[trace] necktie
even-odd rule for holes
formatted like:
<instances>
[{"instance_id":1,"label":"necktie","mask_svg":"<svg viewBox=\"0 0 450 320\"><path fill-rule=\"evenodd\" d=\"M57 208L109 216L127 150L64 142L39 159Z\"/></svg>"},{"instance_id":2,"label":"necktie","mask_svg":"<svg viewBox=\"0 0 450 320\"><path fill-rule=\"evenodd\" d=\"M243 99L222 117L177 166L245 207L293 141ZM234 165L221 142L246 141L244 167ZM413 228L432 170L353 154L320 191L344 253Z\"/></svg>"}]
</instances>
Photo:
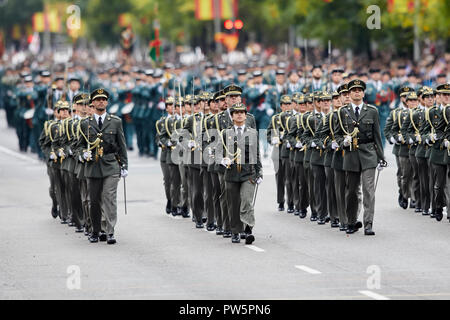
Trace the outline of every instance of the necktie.
<instances>
[{"instance_id":1,"label":"necktie","mask_svg":"<svg viewBox=\"0 0 450 320\"><path fill-rule=\"evenodd\" d=\"M102 117L99 117L98 124L100 131L102 129L102 125L103 125L102 121Z\"/></svg>"},{"instance_id":2,"label":"necktie","mask_svg":"<svg viewBox=\"0 0 450 320\"><path fill-rule=\"evenodd\" d=\"M242 127L238 127L238 139L240 140L242 137Z\"/></svg>"},{"instance_id":3,"label":"necktie","mask_svg":"<svg viewBox=\"0 0 450 320\"><path fill-rule=\"evenodd\" d=\"M360 118L359 117L359 108L360 107L356 106L355 111L356 119Z\"/></svg>"}]
</instances>

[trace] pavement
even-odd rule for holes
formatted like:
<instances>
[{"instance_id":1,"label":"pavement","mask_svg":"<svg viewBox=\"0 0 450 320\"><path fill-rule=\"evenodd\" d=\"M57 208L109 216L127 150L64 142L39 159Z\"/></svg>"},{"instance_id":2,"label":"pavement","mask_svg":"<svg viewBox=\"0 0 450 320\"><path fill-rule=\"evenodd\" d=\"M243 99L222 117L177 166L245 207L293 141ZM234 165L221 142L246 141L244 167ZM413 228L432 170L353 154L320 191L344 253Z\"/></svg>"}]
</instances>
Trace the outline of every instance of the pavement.
<instances>
[{"instance_id":1,"label":"pavement","mask_svg":"<svg viewBox=\"0 0 450 320\"><path fill-rule=\"evenodd\" d=\"M129 153L129 175L126 180L128 215L124 214L123 181L118 186L118 221L116 229L117 244L112 246L105 243L90 244L84 235L52 218L50 213L51 203L48 193L49 182L45 164L37 160L35 154L19 152L15 130L7 128L4 112L0 110L0 261L0 299L168 299L217 300L267 299L284 300L311 299L354 299L358 300L413 299L450 299L450 248L449 244L450 226L447 216L440 222L399 207L397 203L396 169L390 146L385 150L389 167L381 172L376 193L375 219L373 227L376 235L372 237L364 236L363 231L350 235L331 228L330 224L320 225L307 219L277 211L275 178L270 159L264 159L264 180L259 189L255 208L256 220L254 245L236 244L203 229L196 229L191 219L173 218L165 213L165 199L159 162L153 159L139 157L135 151Z\"/></svg>"}]
</instances>

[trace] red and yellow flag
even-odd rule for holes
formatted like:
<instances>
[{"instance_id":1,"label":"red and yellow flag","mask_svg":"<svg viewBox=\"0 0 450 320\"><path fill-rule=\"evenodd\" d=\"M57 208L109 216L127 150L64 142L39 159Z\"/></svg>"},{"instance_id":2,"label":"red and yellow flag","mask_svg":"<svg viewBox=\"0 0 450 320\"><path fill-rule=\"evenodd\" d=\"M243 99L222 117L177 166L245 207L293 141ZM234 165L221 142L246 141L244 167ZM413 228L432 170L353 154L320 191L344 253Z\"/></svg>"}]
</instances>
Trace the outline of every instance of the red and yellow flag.
<instances>
[{"instance_id":1,"label":"red and yellow flag","mask_svg":"<svg viewBox=\"0 0 450 320\"><path fill-rule=\"evenodd\" d=\"M196 19L201 20L213 20L215 17L216 8L216 4L218 5L219 17L221 19L230 19L237 16L238 10L238 0L195 0L195 15Z\"/></svg>"}]
</instances>

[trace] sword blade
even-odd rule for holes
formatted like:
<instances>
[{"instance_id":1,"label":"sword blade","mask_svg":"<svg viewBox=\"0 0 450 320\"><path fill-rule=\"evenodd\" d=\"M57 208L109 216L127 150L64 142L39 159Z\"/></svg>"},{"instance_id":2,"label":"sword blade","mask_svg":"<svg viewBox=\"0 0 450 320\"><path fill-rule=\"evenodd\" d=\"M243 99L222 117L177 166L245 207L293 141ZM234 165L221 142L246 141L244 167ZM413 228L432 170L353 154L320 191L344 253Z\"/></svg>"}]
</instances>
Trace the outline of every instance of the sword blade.
<instances>
[{"instance_id":1,"label":"sword blade","mask_svg":"<svg viewBox=\"0 0 450 320\"><path fill-rule=\"evenodd\" d=\"M256 184L256 185L253 197L252 203L252 207L254 207L256 199L257 192L258 190L259 184Z\"/></svg>"},{"instance_id":2,"label":"sword blade","mask_svg":"<svg viewBox=\"0 0 450 320\"><path fill-rule=\"evenodd\" d=\"M124 186L124 199L125 211L125 215L127 215L127 207L126 192L126 180L125 182L126 178L124 177L123 176Z\"/></svg>"}]
</instances>

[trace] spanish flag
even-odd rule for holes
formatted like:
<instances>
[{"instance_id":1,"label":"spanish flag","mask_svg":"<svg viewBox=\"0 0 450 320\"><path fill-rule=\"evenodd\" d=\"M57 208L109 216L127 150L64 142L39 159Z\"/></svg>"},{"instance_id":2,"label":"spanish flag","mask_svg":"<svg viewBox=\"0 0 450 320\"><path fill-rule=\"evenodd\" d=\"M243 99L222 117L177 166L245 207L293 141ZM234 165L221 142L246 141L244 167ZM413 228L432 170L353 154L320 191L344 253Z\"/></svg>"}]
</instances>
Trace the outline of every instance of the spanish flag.
<instances>
[{"instance_id":1,"label":"spanish flag","mask_svg":"<svg viewBox=\"0 0 450 320\"><path fill-rule=\"evenodd\" d=\"M237 16L238 10L238 0L195 0L195 15L196 19L201 20L212 20L215 18L216 8L216 4L218 7L219 19L230 19Z\"/></svg>"}]
</instances>

